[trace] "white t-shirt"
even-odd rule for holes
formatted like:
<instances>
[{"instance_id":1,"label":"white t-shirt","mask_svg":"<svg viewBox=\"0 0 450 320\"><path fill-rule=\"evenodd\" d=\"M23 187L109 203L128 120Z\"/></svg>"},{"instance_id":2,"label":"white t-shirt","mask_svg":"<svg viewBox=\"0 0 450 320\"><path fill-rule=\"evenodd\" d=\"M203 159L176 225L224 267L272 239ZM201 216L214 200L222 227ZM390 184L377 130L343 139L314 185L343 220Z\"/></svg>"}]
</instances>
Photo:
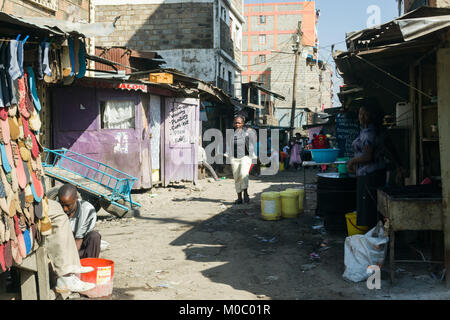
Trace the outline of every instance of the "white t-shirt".
<instances>
[{"instance_id":1,"label":"white t-shirt","mask_svg":"<svg viewBox=\"0 0 450 320\"><path fill-rule=\"evenodd\" d=\"M97 213L93 205L86 201L82 200L77 200L78 204L77 209L73 217L69 219L70 225L75 238L76 239L80 239L85 237L88 233L94 229L96 221L96 215Z\"/></svg>"}]
</instances>

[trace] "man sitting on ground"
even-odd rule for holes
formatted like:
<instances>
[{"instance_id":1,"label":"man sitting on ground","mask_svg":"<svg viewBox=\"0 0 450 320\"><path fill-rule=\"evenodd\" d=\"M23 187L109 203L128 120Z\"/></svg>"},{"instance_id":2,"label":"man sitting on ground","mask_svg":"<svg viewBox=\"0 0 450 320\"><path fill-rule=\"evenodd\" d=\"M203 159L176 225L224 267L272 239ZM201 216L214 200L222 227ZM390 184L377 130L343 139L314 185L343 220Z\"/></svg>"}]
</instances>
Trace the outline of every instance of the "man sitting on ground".
<instances>
[{"instance_id":1,"label":"man sitting on ground","mask_svg":"<svg viewBox=\"0 0 450 320\"><path fill-rule=\"evenodd\" d=\"M64 211L68 216L78 251L80 259L87 258L98 258L100 253L101 236L97 231L93 230L95 226L97 213L94 207L89 202L78 199L78 194L77 190L73 185L65 184L58 190L58 200Z\"/></svg>"}]
</instances>

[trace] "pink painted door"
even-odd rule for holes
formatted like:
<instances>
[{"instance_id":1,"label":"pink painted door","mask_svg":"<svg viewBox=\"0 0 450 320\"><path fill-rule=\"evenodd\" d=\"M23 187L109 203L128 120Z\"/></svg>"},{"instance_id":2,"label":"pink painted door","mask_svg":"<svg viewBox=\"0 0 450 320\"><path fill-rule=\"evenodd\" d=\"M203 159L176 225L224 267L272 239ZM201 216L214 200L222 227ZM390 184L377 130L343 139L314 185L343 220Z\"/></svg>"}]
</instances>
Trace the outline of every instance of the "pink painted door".
<instances>
[{"instance_id":1,"label":"pink painted door","mask_svg":"<svg viewBox=\"0 0 450 320\"><path fill-rule=\"evenodd\" d=\"M198 156L199 130L199 100L192 98L165 98L164 123L164 186L167 186L170 182L189 181L196 182L198 177Z\"/></svg>"}]
</instances>

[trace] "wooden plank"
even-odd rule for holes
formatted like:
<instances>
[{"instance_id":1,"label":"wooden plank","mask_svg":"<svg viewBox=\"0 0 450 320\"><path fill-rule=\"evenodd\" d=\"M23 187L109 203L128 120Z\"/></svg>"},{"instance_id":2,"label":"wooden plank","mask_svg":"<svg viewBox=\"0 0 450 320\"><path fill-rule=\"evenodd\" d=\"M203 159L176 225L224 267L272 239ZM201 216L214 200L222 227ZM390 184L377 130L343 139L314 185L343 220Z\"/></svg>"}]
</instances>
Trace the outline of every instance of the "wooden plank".
<instances>
[{"instance_id":1,"label":"wooden plank","mask_svg":"<svg viewBox=\"0 0 450 320\"><path fill-rule=\"evenodd\" d=\"M410 131L410 172L409 176L405 181L405 185L416 185L417 183L417 129L416 124L417 114L416 97L416 93L414 89L416 85L416 81L415 66L411 64L409 73L410 77L410 86L411 84L410 93L410 103L412 107L413 113L412 115L413 119L412 121L413 125Z\"/></svg>"},{"instance_id":2,"label":"wooden plank","mask_svg":"<svg viewBox=\"0 0 450 320\"><path fill-rule=\"evenodd\" d=\"M48 262L47 257L45 253L45 249L43 247L39 247L36 252L37 275L38 279L38 284L39 300L50 300L50 294L49 273Z\"/></svg>"},{"instance_id":3,"label":"wooden plank","mask_svg":"<svg viewBox=\"0 0 450 320\"><path fill-rule=\"evenodd\" d=\"M450 48L443 48L438 50L437 55L437 71L438 113L439 125L441 173L442 185L442 208L445 255L446 279L446 284L447 288L450 288L450 206L449 208L450 200L450 125L450 92L449 88L450 78Z\"/></svg>"},{"instance_id":4,"label":"wooden plank","mask_svg":"<svg viewBox=\"0 0 450 320\"><path fill-rule=\"evenodd\" d=\"M36 300L38 299L36 287L35 276L35 272L30 271L22 269L20 269L20 275L21 295L21 299L24 300Z\"/></svg>"},{"instance_id":5,"label":"wooden plank","mask_svg":"<svg viewBox=\"0 0 450 320\"><path fill-rule=\"evenodd\" d=\"M60 168L55 167L53 168L45 170L47 175L59 180L65 179L64 183L68 181L66 180L71 180L78 184L79 184L79 188L91 193L92 193L91 189L100 194L108 196L112 194L111 190L97 183L65 170ZM63 178L58 178L58 176Z\"/></svg>"},{"instance_id":6,"label":"wooden plank","mask_svg":"<svg viewBox=\"0 0 450 320\"><path fill-rule=\"evenodd\" d=\"M422 111L423 99L422 94L419 93L418 98L418 122L419 144L419 170L418 175L421 182L424 178L424 166L423 143L422 145L423 139L424 130L423 127L423 109ZM418 69L419 67L418 78L418 88L421 92L423 88L422 89L423 79L422 64L419 64Z\"/></svg>"},{"instance_id":7,"label":"wooden plank","mask_svg":"<svg viewBox=\"0 0 450 320\"><path fill-rule=\"evenodd\" d=\"M19 265L14 262L13 261L13 266L18 268L24 270L32 272L37 272L36 255L34 252L30 254L25 258L23 259L21 264Z\"/></svg>"}]
</instances>

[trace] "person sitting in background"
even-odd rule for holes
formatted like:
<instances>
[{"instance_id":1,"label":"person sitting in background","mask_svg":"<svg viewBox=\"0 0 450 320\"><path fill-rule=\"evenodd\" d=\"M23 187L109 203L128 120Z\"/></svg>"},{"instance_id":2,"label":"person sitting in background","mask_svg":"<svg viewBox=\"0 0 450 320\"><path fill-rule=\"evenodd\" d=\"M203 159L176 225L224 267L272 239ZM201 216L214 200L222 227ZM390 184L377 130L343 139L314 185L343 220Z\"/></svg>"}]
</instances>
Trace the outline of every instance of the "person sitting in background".
<instances>
[{"instance_id":1,"label":"person sitting in background","mask_svg":"<svg viewBox=\"0 0 450 320\"><path fill-rule=\"evenodd\" d=\"M96 223L97 213L92 204L84 200L79 200L77 190L72 184L65 184L58 190L58 198L59 202L69 219L71 228L75 239L76 247L78 251L80 259L87 258L98 258L100 253L101 236L94 228Z\"/></svg>"}]
</instances>

